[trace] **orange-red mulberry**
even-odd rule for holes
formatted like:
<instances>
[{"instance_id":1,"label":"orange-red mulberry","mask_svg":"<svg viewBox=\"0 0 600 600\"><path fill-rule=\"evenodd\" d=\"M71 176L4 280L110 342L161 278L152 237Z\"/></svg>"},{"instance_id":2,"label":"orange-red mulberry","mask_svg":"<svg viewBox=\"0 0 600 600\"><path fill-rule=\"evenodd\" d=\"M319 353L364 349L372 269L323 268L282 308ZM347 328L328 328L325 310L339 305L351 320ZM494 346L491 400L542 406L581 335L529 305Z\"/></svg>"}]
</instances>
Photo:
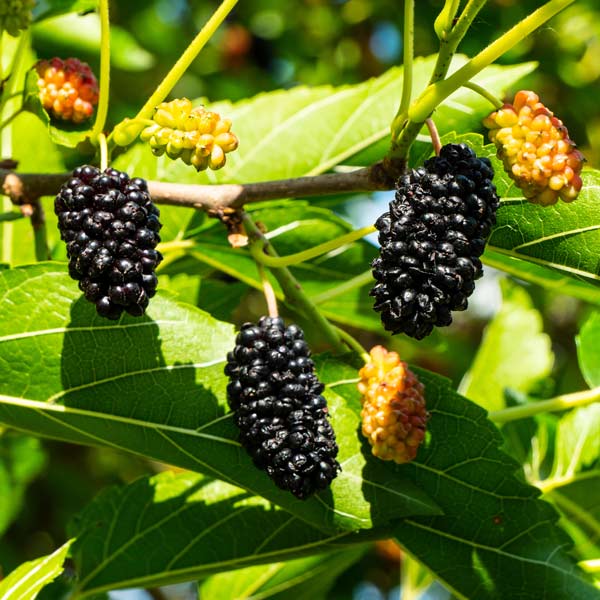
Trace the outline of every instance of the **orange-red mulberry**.
<instances>
[{"instance_id":1,"label":"orange-red mulberry","mask_svg":"<svg viewBox=\"0 0 600 600\"><path fill-rule=\"evenodd\" d=\"M38 85L40 92L40 99L44 108L53 118L77 123L82 123L91 117L98 102L99 92L98 83L89 65L75 58L69 58L65 60L58 58L53 58L49 60L41 60L36 63L35 67L38 74Z\"/></svg>"},{"instance_id":2,"label":"orange-red mulberry","mask_svg":"<svg viewBox=\"0 0 600 600\"><path fill-rule=\"evenodd\" d=\"M429 416L426 407L423 385L396 352L390 352L381 346L375 346L370 353L370 359L360 371L358 388L362 396L362 431L372 447L372 454L383 460L392 460L398 463L405 463L414 459L425 436L426 426Z\"/></svg>"}]
</instances>

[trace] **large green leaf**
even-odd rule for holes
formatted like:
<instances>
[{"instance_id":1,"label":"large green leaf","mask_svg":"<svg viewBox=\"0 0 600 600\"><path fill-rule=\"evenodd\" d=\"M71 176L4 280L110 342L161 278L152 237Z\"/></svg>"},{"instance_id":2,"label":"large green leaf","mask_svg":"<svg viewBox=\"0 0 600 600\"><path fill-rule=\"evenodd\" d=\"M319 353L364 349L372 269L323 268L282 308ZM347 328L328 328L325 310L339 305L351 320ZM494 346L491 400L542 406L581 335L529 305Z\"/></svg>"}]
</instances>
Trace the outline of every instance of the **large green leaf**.
<instances>
[{"instance_id":1,"label":"large green leaf","mask_svg":"<svg viewBox=\"0 0 600 600\"><path fill-rule=\"evenodd\" d=\"M241 570L214 575L200 584L199 589L200 598L209 598L213 600L287 600L291 598L309 598L313 600L326 600L330 597L328 593L341 573L353 564L364 551L361 547L296 559L291 561L251 567Z\"/></svg>"},{"instance_id":2,"label":"large green leaf","mask_svg":"<svg viewBox=\"0 0 600 600\"><path fill-rule=\"evenodd\" d=\"M550 505L538 499L539 490L525 484L515 474L519 464L498 449L502 441L500 434L485 417L485 411L454 392L447 380L422 370L415 370L425 386L427 404L431 417L428 427L430 442L420 451L416 461L397 467L398 471L434 496L445 512L441 517L411 517L398 521L393 530L397 539L411 554L426 565L443 582L458 593L459 597L501 600L510 598L560 600L567 598L587 600L600 597L580 576L574 561L565 551L571 541L556 524L557 514ZM360 405L355 386L346 384L334 388L356 412ZM343 366L331 359L328 372L345 375Z\"/></svg>"},{"instance_id":3,"label":"large green leaf","mask_svg":"<svg viewBox=\"0 0 600 600\"><path fill-rule=\"evenodd\" d=\"M161 179L188 183L245 182L291 177L324 172L358 154L371 149L368 155L357 155L358 163L366 164L381 159L387 151L391 121L398 107L402 86L402 68L392 68L380 77L355 85L338 87L324 86L311 88L300 87L261 94L253 98L233 104L221 102L210 107L233 120L233 129L240 140L240 149L229 155L227 165L220 171L197 174L193 168L165 157L158 159L157 176ZM457 129L471 129L490 111L486 101L470 91L459 90L439 109L442 134ZM479 75L478 81L491 91L499 95L536 66L533 62L509 67L490 66ZM430 76L436 56L415 60L414 73L414 90L424 89ZM119 158L119 164L131 166L143 158L138 154L129 157L127 153ZM457 56L453 65L457 68L467 60L464 56ZM155 160L147 153L144 160ZM372 148L379 140L383 143Z\"/></svg>"},{"instance_id":4,"label":"large green leaf","mask_svg":"<svg viewBox=\"0 0 600 600\"><path fill-rule=\"evenodd\" d=\"M69 541L53 553L35 560L27 562L21 565L0 582L0 597L4 600L33 600L43 588L61 574L63 570L63 564L72 541Z\"/></svg>"},{"instance_id":5,"label":"large green leaf","mask_svg":"<svg viewBox=\"0 0 600 600\"><path fill-rule=\"evenodd\" d=\"M373 538L374 534L347 532L332 534L323 533L259 497L255 497L241 489L219 481L213 481L193 473L176 474L165 472L151 478L143 478L125 487L105 490L71 524L71 533L78 538L73 550L76 559L78 578L76 595L90 595L121 587L150 587L199 578L249 565L282 561L299 556L334 550L361 543Z\"/></svg>"},{"instance_id":6,"label":"large green leaf","mask_svg":"<svg viewBox=\"0 0 600 600\"><path fill-rule=\"evenodd\" d=\"M586 381L590 387L600 387L600 312L593 312L581 329L579 336L577 338L577 344L579 364Z\"/></svg>"},{"instance_id":7,"label":"large green leaf","mask_svg":"<svg viewBox=\"0 0 600 600\"><path fill-rule=\"evenodd\" d=\"M5 432L0 434L0 505L3 509L0 513L0 537L20 510L27 485L39 474L45 463L45 453L38 439L27 436Z\"/></svg>"},{"instance_id":8,"label":"large green leaf","mask_svg":"<svg viewBox=\"0 0 600 600\"><path fill-rule=\"evenodd\" d=\"M204 312L172 300L167 294L159 294L152 302L146 317L136 319L127 317L114 324L97 316L93 305L81 298L76 286L60 266L45 264L5 271L0 274L0 309L5 317L0 324L0 413L0 422L37 434L84 444L103 445L126 450L223 479L266 497L304 519L327 529L358 529L388 523L390 519L411 514L438 514L437 505L411 483L396 475L392 467L363 454L356 433L358 418L333 391L326 392L340 449L338 457L344 468L329 489L304 502L277 488L264 472L257 470L237 441L237 432L227 408L223 367L226 354L234 345L233 326L216 321Z\"/></svg>"},{"instance_id":9,"label":"large green leaf","mask_svg":"<svg viewBox=\"0 0 600 600\"><path fill-rule=\"evenodd\" d=\"M458 136L452 134L444 138L444 142L455 140L468 142L479 155L491 158L495 173L494 183L502 200L497 215L497 222L488 241L487 249L491 254L492 264L500 268L507 264L508 273L520 277L520 262L498 261L498 255L530 262L540 269L532 269L524 265L522 278L565 293L573 293L579 297L597 303L599 298L600 278L598 263L598 255L600 251L600 205L598 201L600 185L600 171L585 168L582 174L583 188L577 199L570 204L559 201L555 206L543 207L528 202L504 171L502 164L496 157L495 145L484 145L483 136L473 134ZM566 281L569 287L563 287Z\"/></svg>"},{"instance_id":10,"label":"large green leaf","mask_svg":"<svg viewBox=\"0 0 600 600\"><path fill-rule=\"evenodd\" d=\"M509 388L526 393L539 380L549 375L553 362L550 338L542 332L542 316L532 305L531 299L524 289L505 281L503 285L503 305L485 331L483 339L471 368L461 384L460 392L491 412L505 407L504 390Z\"/></svg>"}]
</instances>

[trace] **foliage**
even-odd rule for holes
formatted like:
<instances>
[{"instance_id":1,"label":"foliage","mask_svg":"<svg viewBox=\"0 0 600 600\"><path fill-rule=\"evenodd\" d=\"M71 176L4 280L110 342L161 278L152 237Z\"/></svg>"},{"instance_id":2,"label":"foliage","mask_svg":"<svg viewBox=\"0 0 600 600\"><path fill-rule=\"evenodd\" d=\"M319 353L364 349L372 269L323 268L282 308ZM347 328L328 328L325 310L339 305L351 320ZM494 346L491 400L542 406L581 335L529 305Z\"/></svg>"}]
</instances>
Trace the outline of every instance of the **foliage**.
<instances>
[{"instance_id":1,"label":"foliage","mask_svg":"<svg viewBox=\"0 0 600 600\"><path fill-rule=\"evenodd\" d=\"M563 40L578 25L591 45L595 4L580 0L552 0L547 6L566 9L550 23L565 52L554 65L539 51L540 39L510 32L501 37L504 64L479 63L476 72L449 90L489 39L476 19L447 73L441 73L432 24L442 3L422 2L416 16L416 47L425 57L400 62L393 31L411 46L397 1L320 3L241 2L215 36L216 20L200 35L201 59L169 69L186 51L184 42L212 16L207 3L112 3L110 35L104 24L109 2L44 0L35 5L32 30L15 40L5 33L2 72L11 75L0 90L1 155L19 161L18 173L63 173L82 163L107 163L136 176L168 184L209 185L217 191L288 178L289 197L257 197L232 219L230 210L190 210L181 200L161 207L163 262L159 268L159 291L144 317L100 318L69 276L50 198L19 197L21 215L6 197L0 227L0 430L0 563L9 575L0 582L1 598L33 598L53 580L40 597L100 597L112 590L193 582L200 598L336 598L353 593L350 587L384 568L375 543L393 537L402 549L388 571L402 571L402 599L417 597L434 580L458 598L591 599L600 597L592 573L600 555L600 390L600 273L600 217L594 124L564 105L565 88L595 81ZM432 89L440 94L432 115L443 143L465 143L492 162L501 205L483 257L486 273L467 312L423 342L387 336L372 308L370 264L378 248L361 233L339 243L386 210L394 164L418 166L434 151L427 130L415 116L431 103ZM330 487L302 502L279 488L253 464L239 442L227 400L224 364L240 324L264 314L271 287L285 319L301 325L311 346L336 435L342 469ZM508 95L528 83L564 78L568 68L577 76L556 88L554 111L585 140L591 161L583 173L584 188L576 201L545 208L527 203L482 135L481 121L491 110L489 99L464 86L469 79L492 96ZM360 432L360 398L356 385L363 360L362 346L378 343L399 351L424 384L429 420L426 439L415 460L402 466L376 459ZM165 155L158 157L134 135L120 148L111 133L125 117L147 125L147 97L157 98L162 87L171 98L186 95L231 120L240 145L221 170L201 173ZM110 103L105 70L97 120L73 129L52 120L38 101L32 63L55 52L75 54L95 67L111 65ZM335 173L343 180L356 166L386 176L362 190L304 196L295 192L300 177ZM494 38L520 18L534 30L548 19L530 15L544 3L491 2L481 13ZM453 43L452 9L462 4L448 0L435 29L448 45ZM273 260L275 251L290 264L261 265L263 247ZM469 2L470 9L456 16L471 21L485 2ZM412 80L411 106L398 106ZM495 293L503 297L498 310L488 310ZM222 19L236 1L224 0ZM399 582L388 574L388 588ZM330 244L319 256L313 249Z\"/></svg>"}]
</instances>

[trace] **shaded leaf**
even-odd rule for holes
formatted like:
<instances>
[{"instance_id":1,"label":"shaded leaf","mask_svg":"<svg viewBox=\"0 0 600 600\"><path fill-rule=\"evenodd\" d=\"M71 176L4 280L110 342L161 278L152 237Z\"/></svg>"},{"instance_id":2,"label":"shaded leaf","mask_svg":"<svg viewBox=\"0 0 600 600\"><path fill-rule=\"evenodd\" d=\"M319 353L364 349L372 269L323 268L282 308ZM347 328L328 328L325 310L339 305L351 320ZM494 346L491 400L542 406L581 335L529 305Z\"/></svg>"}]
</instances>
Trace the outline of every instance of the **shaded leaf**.
<instances>
[{"instance_id":1,"label":"shaded leaf","mask_svg":"<svg viewBox=\"0 0 600 600\"><path fill-rule=\"evenodd\" d=\"M356 434L358 418L335 393L326 392L340 450L338 458L345 468L329 489L304 502L277 488L264 472L257 470L237 441L237 432L227 408L223 369L226 352L234 346L233 328L188 305L181 304L163 293L154 298L145 318L124 317L116 323L97 317L94 306L80 297L75 283L57 265L45 264L0 272L0 309L5 317L0 324L0 403L0 422L42 435L83 444L106 445L207 474L235 484L270 499L306 521L334 530L367 528L407 514L438 514L436 503L410 483L369 455L363 456ZM25 315L20 309L26 302L31 308Z\"/></svg>"},{"instance_id":2,"label":"shaded leaf","mask_svg":"<svg viewBox=\"0 0 600 600\"><path fill-rule=\"evenodd\" d=\"M190 580L248 565L265 563L352 546L373 538L373 532L368 534L347 532L326 535L259 497L255 497L238 488L219 481L212 481L196 474L165 472L151 478L143 478L125 487L105 490L72 522L71 529L77 540L73 550L78 574L77 594L87 595L122 587L149 587ZM357 554L354 550L351 558L356 559ZM235 539L237 543L223 543Z\"/></svg>"},{"instance_id":3,"label":"shaded leaf","mask_svg":"<svg viewBox=\"0 0 600 600\"><path fill-rule=\"evenodd\" d=\"M576 339L577 345L579 364L582 372L586 381L591 388L600 386L600 312L593 312L584 324L579 334Z\"/></svg>"},{"instance_id":4,"label":"shaded leaf","mask_svg":"<svg viewBox=\"0 0 600 600\"><path fill-rule=\"evenodd\" d=\"M0 435L0 505L2 509L0 513L0 536L4 532L18 513L21 507L25 491L29 483L40 473L45 463L46 455L38 439L6 432Z\"/></svg>"},{"instance_id":5,"label":"shaded leaf","mask_svg":"<svg viewBox=\"0 0 600 600\"><path fill-rule=\"evenodd\" d=\"M378 250L368 242L360 240L314 259L291 267L291 272L299 280L308 296L315 300L326 317L345 325L360 327L380 333L381 327L379 315L372 310L373 301L368 293L373 284L367 271L367 283L326 299L338 286L346 284L350 278L365 274ZM266 227L268 237L280 255L293 254L350 232L353 228L329 209L314 207L306 202L294 200L252 210L252 217ZM198 243L190 253L200 261L261 291L262 285L253 259L246 248L232 248L227 241L223 224L216 222L208 225L193 237ZM280 299L283 295L276 280L269 274L270 279Z\"/></svg>"},{"instance_id":6,"label":"shaded leaf","mask_svg":"<svg viewBox=\"0 0 600 600\"><path fill-rule=\"evenodd\" d=\"M394 526L395 537L410 554L426 565L442 582L461 596L479 600L512 598L557 600L566 598L589 599L600 597L580 575L574 560L565 552L572 543L556 523L558 516L551 505L538 499L539 490L522 482L515 474L519 465L497 448L503 441L495 427L487 420L485 411L451 390L448 379L414 368L420 379L424 383L428 409L431 414L428 430L431 441L420 449L416 461L396 468L402 476L410 478L418 487L427 490L443 508L444 515L432 517L409 517L398 521ZM354 384L334 388L355 411L361 408ZM345 374L344 368L331 358L329 372Z\"/></svg>"},{"instance_id":7,"label":"shaded leaf","mask_svg":"<svg viewBox=\"0 0 600 600\"><path fill-rule=\"evenodd\" d=\"M489 411L499 410L505 407L504 390L508 388L527 393L534 383L549 375L553 362L550 338L542 332L543 324L541 315L532 305L531 299L524 289L505 281L502 283L503 301L501 309L487 327L471 368L465 376L460 388L461 393L473 400Z\"/></svg>"},{"instance_id":8,"label":"shaded leaf","mask_svg":"<svg viewBox=\"0 0 600 600\"><path fill-rule=\"evenodd\" d=\"M32 561L27 562L21 565L0 582L0 597L4 600L33 600L45 585L51 582L63 572L63 564L72 541L71 539L52 554Z\"/></svg>"}]
</instances>

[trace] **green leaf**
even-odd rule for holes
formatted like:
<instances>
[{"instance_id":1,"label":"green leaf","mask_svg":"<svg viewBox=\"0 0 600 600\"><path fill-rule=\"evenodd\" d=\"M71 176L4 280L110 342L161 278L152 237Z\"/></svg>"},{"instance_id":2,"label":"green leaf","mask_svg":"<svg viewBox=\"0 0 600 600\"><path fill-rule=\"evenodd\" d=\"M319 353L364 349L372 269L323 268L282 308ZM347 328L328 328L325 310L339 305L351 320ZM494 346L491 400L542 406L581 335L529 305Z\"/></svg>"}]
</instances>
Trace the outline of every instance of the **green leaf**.
<instances>
[{"instance_id":1,"label":"green leaf","mask_svg":"<svg viewBox=\"0 0 600 600\"><path fill-rule=\"evenodd\" d=\"M502 284L503 292L503 303L501 309L487 327L472 366L461 384L460 392L491 412L505 408L504 390L508 388L527 393L536 382L550 374L553 362L550 338L542 332L543 324L541 315L532 305L530 297L523 288L504 280Z\"/></svg>"},{"instance_id":2,"label":"green leaf","mask_svg":"<svg viewBox=\"0 0 600 600\"><path fill-rule=\"evenodd\" d=\"M575 480L580 473L584 478L589 477L584 469L598 463L596 473L600 475L600 404L591 404L568 413L560 419L557 428L554 451L554 462L552 470L549 476L541 482L542 489L551 489Z\"/></svg>"},{"instance_id":3,"label":"green leaf","mask_svg":"<svg viewBox=\"0 0 600 600\"><path fill-rule=\"evenodd\" d=\"M39 474L44 467L46 456L39 440L31 437L6 432L0 434L0 505L3 509L0 513L0 537L18 513L21 507L25 491L30 482Z\"/></svg>"},{"instance_id":4,"label":"green leaf","mask_svg":"<svg viewBox=\"0 0 600 600\"><path fill-rule=\"evenodd\" d=\"M268 598L274 600L286 600L290 598L309 598L313 600L327 600L329 591L334 584L336 579L364 553L363 547L336 552L331 552L304 558L258 566L212 576L199 585L199 594L201 598L209 598L213 600L263 600Z\"/></svg>"},{"instance_id":5,"label":"green leaf","mask_svg":"<svg viewBox=\"0 0 600 600\"><path fill-rule=\"evenodd\" d=\"M334 534L323 533L259 497L254 496L236 487L191 473L164 472L151 478L142 478L127 486L103 491L71 524L71 533L78 538L73 548L78 574L77 593L85 596L123 587L150 587L194 579L250 565L289 559L299 556L340 549L373 539L374 533L339 532Z\"/></svg>"},{"instance_id":6,"label":"green leaf","mask_svg":"<svg viewBox=\"0 0 600 600\"><path fill-rule=\"evenodd\" d=\"M33 9L33 21L38 22L45 19L69 13L82 13L88 11L95 10L98 5L98 0L37 0Z\"/></svg>"},{"instance_id":7,"label":"green leaf","mask_svg":"<svg viewBox=\"0 0 600 600\"><path fill-rule=\"evenodd\" d=\"M593 304L600 305L600 287L594 283L567 275L553 269L533 263L486 248L482 261L489 266L505 272L526 282L538 285L556 293L568 295Z\"/></svg>"},{"instance_id":8,"label":"green leaf","mask_svg":"<svg viewBox=\"0 0 600 600\"><path fill-rule=\"evenodd\" d=\"M301 87L260 94L256 97L233 104L222 102L211 105L212 109L233 120L233 130L240 140L240 149L228 155L227 164L220 172L208 171L200 175L191 167L163 156L157 160L160 179L189 183L248 182L322 173L358 154L358 164L366 164L367 156L363 153L379 142L374 152L368 152L368 163L381 159L387 151L389 144L389 125L396 112L402 88L402 68L392 68L381 76L356 85L308 87ZM457 92L438 110L442 118L438 121L443 133L458 128L470 129L489 113L489 104L472 92L464 89ZM493 93L499 94L535 68L534 62L510 67L490 66L480 74L478 81ZM425 88L435 61L435 56L415 60L414 89ZM453 64L457 68L466 62L466 56L456 56ZM119 164L128 164L127 154L119 158Z\"/></svg>"},{"instance_id":9,"label":"green leaf","mask_svg":"<svg viewBox=\"0 0 600 600\"><path fill-rule=\"evenodd\" d=\"M582 372L586 381L591 388L600 386L600 312L594 312L586 321L576 339L579 363Z\"/></svg>"},{"instance_id":10,"label":"green leaf","mask_svg":"<svg viewBox=\"0 0 600 600\"><path fill-rule=\"evenodd\" d=\"M582 579L574 561L566 552L571 542L556 524L557 515L551 505L538 499L539 490L524 483L515 473L519 465L497 447L503 442L500 433L486 418L485 411L454 392L445 378L414 368L424 385L428 409L431 415L428 427L429 442L420 450L416 460L396 468L402 476L410 478L418 487L428 491L444 509L444 515L432 517L408 517L397 522L393 529L396 538L409 553L423 563L444 583L462 597L480 600L513 598L558 600L563 598L589 600L600 596ZM361 408L354 386L340 385L334 388L356 412ZM330 364L330 373L343 372L343 367Z\"/></svg>"},{"instance_id":11,"label":"green leaf","mask_svg":"<svg viewBox=\"0 0 600 600\"><path fill-rule=\"evenodd\" d=\"M34 600L45 585L51 582L63 572L63 564L72 541L70 540L53 553L35 560L27 562L21 565L0 582L0 597L4 600Z\"/></svg>"},{"instance_id":12,"label":"green leaf","mask_svg":"<svg viewBox=\"0 0 600 600\"><path fill-rule=\"evenodd\" d=\"M305 502L277 488L264 472L257 470L237 441L238 434L226 405L226 378L223 373L225 355L234 345L233 328L188 305L181 304L164 293L157 295L144 318L125 317L115 324L97 316L93 305L81 298L76 285L57 265L42 264L0 272L0 310L4 316L0 324L0 395L0 422L37 434L82 444L106 445L207 474L243 487L276 503L308 522L333 530L367 528L388 523L390 519L410 514L438 514L437 504L408 481L395 475L393 467L363 454L356 433L360 420L332 389L326 392L340 450L338 457L344 468L331 487Z\"/></svg>"},{"instance_id":13,"label":"green leaf","mask_svg":"<svg viewBox=\"0 0 600 600\"><path fill-rule=\"evenodd\" d=\"M528 202L504 171L502 164L496 157L495 145L485 145L482 136L471 134L467 137L470 144L479 156L488 156L492 161L495 172L494 182L501 198L501 204L497 214L497 222L488 241L487 250L493 252L492 261L496 255L524 260L550 271L546 287L557 289L561 279L570 280L569 291L577 290L578 296L597 303L600 284L597 262L597 256L600 251L600 205L598 201L600 185L600 171L585 168L582 173L583 187L577 199L571 203L559 202L553 206L543 207ZM544 285L543 279L547 277L542 270L524 269L523 278ZM519 263L512 262L510 273L518 277ZM453 135L444 138L444 144L452 138L461 140L466 137ZM497 263L493 265L502 268L502 263ZM560 291L568 292L564 286Z\"/></svg>"}]
</instances>

